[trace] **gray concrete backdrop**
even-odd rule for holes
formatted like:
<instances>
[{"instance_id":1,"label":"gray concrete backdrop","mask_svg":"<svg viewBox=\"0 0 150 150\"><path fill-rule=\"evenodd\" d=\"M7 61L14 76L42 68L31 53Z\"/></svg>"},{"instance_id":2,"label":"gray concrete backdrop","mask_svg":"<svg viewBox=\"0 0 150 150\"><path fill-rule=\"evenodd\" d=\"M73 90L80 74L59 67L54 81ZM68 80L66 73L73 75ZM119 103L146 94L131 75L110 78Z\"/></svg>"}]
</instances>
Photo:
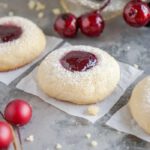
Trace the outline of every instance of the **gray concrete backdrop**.
<instances>
[{"instance_id":1,"label":"gray concrete backdrop","mask_svg":"<svg viewBox=\"0 0 150 150\"><path fill-rule=\"evenodd\" d=\"M23 92L18 90L11 86L7 86L1 83L0 84L0 108L2 111L8 101L14 98L21 98L26 99L30 102L33 107L33 116L32 120L28 125L21 128L24 146L24 150L51 150L55 149L55 144L58 143L62 144L64 150L93 150L91 149L100 150L150 150L150 144L139 139L131 135L127 135L119 132L106 126L105 127L105 123L115 111L117 111L119 107L126 103L131 92L132 86L127 90L125 94L120 100L112 109L110 112L101 119L97 121L94 125L83 119L71 116L65 113L42 101L37 97ZM136 64L145 71L145 75L150 73L150 28L144 28L138 29L132 28L125 24L121 16L106 23L106 27L104 33L98 38L88 38L80 34L74 39L64 39L73 44L83 44L90 45L102 48L119 60L131 64ZM0 16L4 16L8 14L9 11L13 11L17 15L23 16L28 18L32 20L38 24L43 29L45 33L49 35L53 35L57 36L57 34L53 31L52 27L55 16L54 17L50 9L55 8L60 6L58 0L53 1L51 0L40 0L47 4L47 8L45 11L45 16L41 19L37 18L37 13L28 9L27 4L28 0L1 0L0 3L4 2L8 3L8 9L0 8ZM30 143L25 141L24 139L31 134L33 134L35 138L34 142ZM98 141L98 146L94 148L89 145L92 139ZM85 133L91 133L92 137L90 141L85 138Z\"/></svg>"}]
</instances>

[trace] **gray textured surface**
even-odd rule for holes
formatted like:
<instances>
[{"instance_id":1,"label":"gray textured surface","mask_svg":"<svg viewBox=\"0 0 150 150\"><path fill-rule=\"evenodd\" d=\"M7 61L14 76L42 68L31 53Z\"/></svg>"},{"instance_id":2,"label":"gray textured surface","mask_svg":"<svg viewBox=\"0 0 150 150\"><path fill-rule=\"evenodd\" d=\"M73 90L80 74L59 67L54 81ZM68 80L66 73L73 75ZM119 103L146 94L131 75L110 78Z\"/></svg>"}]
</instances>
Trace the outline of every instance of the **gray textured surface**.
<instances>
[{"instance_id":1,"label":"gray textured surface","mask_svg":"<svg viewBox=\"0 0 150 150\"><path fill-rule=\"evenodd\" d=\"M126 103L131 91L132 87L128 89L117 105L113 107L111 111L104 117L93 125L87 121L76 117L70 116L46 103L40 100L38 97L27 94L16 89L12 87L8 87L3 84L0 84L0 109L2 110L10 99L17 98L21 98L26 99L30 102L33 107L33 117L31 122L26 126L21 129L23 140L32 133L35 137L34 143L26 142L24 140L24 150L52 150L55 148L55 144L58 143L62 144L64 150L93 150L91 149L100 150L146 150L150 149L150 144L141 140L140 140L133 136L118 132L105 126L105 123L114 112L125 103ZM106 50L116 58L124 62L131 64L138 64L141 68L145 70L146 74L150 74L150 49L149 51L150 43L150 29L148 28L137 29L131 28L124 23L121 17L116 18L111 21L107 22L105 30L101 37L91 39L79 34L77 38L73 39L65 39L73 44L85 44L91 45L102 48ZM44 30L46 34L53 35L57 35L52 31L52 26L54 18L51 12L51 8L58 7L59 5L58 1L42 0L47 3L47 7L44 19L37 19L37 13L28 10L26 6L27 4L27 0L0 0L2 1L9 2L9 7L6 9L0 8L0 16L7 15L9 10L13 10L15 14L23 16L33 20L41 26ZM95 149L90 146L90 142L92 139L98 141L98 145ZM90 141L85 138L85 133L91 133L92 137Z\"/></svg>"}]
</instances>

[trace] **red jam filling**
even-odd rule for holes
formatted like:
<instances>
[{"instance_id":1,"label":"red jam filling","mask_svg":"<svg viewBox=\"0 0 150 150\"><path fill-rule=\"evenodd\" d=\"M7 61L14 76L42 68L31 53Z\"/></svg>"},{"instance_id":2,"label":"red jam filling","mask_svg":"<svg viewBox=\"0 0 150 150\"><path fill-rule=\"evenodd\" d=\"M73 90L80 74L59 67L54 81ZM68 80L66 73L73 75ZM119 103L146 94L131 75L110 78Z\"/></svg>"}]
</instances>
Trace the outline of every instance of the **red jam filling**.
<instances>
[{"instance_id":1,"label":"red jam filling","mask_svg":"<svg viewBox=\"0 0 150 150\"><path fill-rule=\"evenodd\" d=\"M7 42L12 41L19 38L22 33L22 29L19 27L14 25L8 24L9 25L5 24L4 25L0 25L0 42Z\"/></svg>"},{"instance_id":2,"label":"red jam filling","mask_svg":"<svg viewBox=\"0 0 150 150\"><path fill-rule=\"evenodd\" d=\"M81 51L71 51L61 58L60 62L63 67L68 70L73 72L76 71L85 71L95 66L96 66L97 62L97 59L95 55L89 52Z\"/></svg>"}]
</instances>

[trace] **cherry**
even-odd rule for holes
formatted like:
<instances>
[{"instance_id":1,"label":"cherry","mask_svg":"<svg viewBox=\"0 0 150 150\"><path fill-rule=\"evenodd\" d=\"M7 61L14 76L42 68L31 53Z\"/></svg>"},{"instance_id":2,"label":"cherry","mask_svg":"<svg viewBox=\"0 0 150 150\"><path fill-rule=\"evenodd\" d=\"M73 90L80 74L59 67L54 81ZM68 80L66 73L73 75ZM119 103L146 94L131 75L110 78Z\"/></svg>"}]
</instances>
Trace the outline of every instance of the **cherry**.
<instances>
[{"instance_id":1,"label":"cherry","mask_svg":"<svg viewBox=\"0 0 150 150\"><path fill-rule=\"evenodd\" d=\"M0 25L0 41L3 42L7 42L12 41L19 38L22 33L22 29L21 28L14 25L8 24L3 24L5 25Z\"/></svg>"},{"instance_id":2,"label":"cherry","mask_svg":"<svg viewBox=\"0 0 150 150\"><path fill-rule=\"evenodd\" d=\"M105 25L104 21L102 17L99 12L100 11L95 11L81 15L78 19L78 24L80 28L81 32L87 36L94 37L98 36L103 32Z\"/></svg>"},{"instance_id":3,"label":"cherry","mask_svg":"<svg viewBox=\"0 0 150 150\"><path fill-rule=\"evenodd\" d=\"M3 121L0 121L0 149L7 149L13 140L13 135L9 124Z\"/></svg>"},{"instance_id":4,"label":"cherry","mask_svg":"<svg viewBox=\"0 0 150 150\"><path fill-rule=\"evenodd\" d=\"M146 25L146 27L150 27L150 20ZM150 9L150 1L148 4L148 5Z\"/></svg>"},{"instance_id":5,"label":"cherry","mask_svg":"<svg viewBox=\"0 0 150 150\"><path fill-rule=\"evenodd\" d=\"M78 28L77 25L77 18L75 17L76 16L70 13L64 13L66 14L62 14L58 16L54 24L54 28L57 33L61 36L65 37L69 37L71 38L76 36Z\"/></svg>"},{"instance_id":6,"label":"cherry","mask_svg":"<svg viewBox=\"0 0 150 150\"><path fill-rule=\"evenodd\" d=\"M83 51L71 51L61 58L60 62L64 68L68 70L73 72L74 71L85 71L93 67L97 64L97 59L95 55L91 53Z\"/></svg>"},{"instance_id":7,"label":"cherry","mask_svg":"<svg viewBox=\"0 0 150 150\"><path fill-rule=\"evenodd\" d=\"M105 26L104 21L101 15L100 14L106 7L110 2L112 0L105 0L104 4L97 10L92 12L81 15L78 19L71 13L67 13L59 15L56 20L54 24L54 28L56 32L60 35L64 37L70 37L72 38L76 36L79 26L81 31L81 32L86 35L91 37L95 37L100 35L103 31Z\"/></svg>"},{"instance_id":8,"label":"cherry","mask_svg":"<svg viewBox=\"0 0 150 150\"><path fill-rule=\"evenodd\" d=\"M9 103L8 104L5 109L4 115L6 120L12 124L14 125L21 126L22 126L28 123L30 120L32 116L32 109L30 105L25 101L20 99L16 99L14 100Z\"/></svg>"},{"instance_id":9,"label":"cherry","mask_svg":"<svg viewBox=\"0 0 150 150\"><path fill-rule=\"evenodd\" d=\"M150 10L147 3L143 2L139 0L133 0L129 2L128 2L124 9L123 14L124 19L128 25L129 24L130 26L137 27L141 27L146 25L150 20Z\"/></svg>"}]
</instances>

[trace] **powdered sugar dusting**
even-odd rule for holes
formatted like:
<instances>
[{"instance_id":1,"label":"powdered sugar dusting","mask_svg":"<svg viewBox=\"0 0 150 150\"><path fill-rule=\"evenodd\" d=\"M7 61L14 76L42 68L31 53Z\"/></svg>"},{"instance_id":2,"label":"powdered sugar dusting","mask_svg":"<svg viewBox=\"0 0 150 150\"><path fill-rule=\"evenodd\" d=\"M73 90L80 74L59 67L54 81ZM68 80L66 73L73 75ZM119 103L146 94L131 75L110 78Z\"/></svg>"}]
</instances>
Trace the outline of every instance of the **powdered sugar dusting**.
<instances>
[{"instance_id":1,"label":"powdered sugar dusting","mask_svg":"<svg viewBox=\"0 0 150 150\"><path fill-rule=\"evenodd\" d=\"M18 49L22 48L24 47L24 43L26 43L26 47L30 46L32 45L28 43L31 42L29 43L33 42L32 43L35 41L38 41L39 37L40 36L36 36L39 34L43 34L41 30L38 27L38 26L29 20L25 18L16 16L12 17L4 17L0 19L0 25L7 24L13 24L17 26L22 28L23 33L22 34L18 39L11 41L3 43L0 43L0 54L3 53L8 52L6 53L11 53L12 49L16 47L17 44ZM33 37L34 35L34 39Z\"/></svg>"},{"instance_id":2,"label":"powdered sugar dusting","mask_svg":"<svg viewBox=\"0 0 150 150\"><path fill-rule=\"evenodd\" d=\"M69 102L70 97L79 103L87 104L96 102L103 99L111 93L117 85L120 79L120 68L118 64L113 57L112 58L109 54L102 50L89 46L85 46L79 45L81 46L71 46L55 50L43 61L39 67L38 74L38 80L39 84L47 94L51 93L55 95L50 95L50 96L58 98L62 100L68 100ZM60 60L65 54L71 51L76 51L74 50L81 51L79 50L89 52L93 54L97 57L98 62L97 65L88 70L80 72L76 71L73 72L66 69L61 65ZM89 98L91 102L87 102ZM67 95L68 99L66 97Z\"/></svg>"},{"instance_id":3,"label":"powdered sugar dusting","mask_svg":"<svg viewBox=\"0 0 150 150\"><path fill-rule=\"evenodd\" d=\"M46 39L44 34L40 28L32 22L30 20L20 17L15 16L13 17L4 17L0 19L0 25L10 24L15 25L21 28L22 29L22 33L20 37L19 38L12 41L4 42L5 43L0 43L0 58L1 56L0 63L0 67L1 71L5 71L9 70L14 69L27 64L31 62L40 55L43 50L44 52L44 50L46 43Z\"/></svg>"},{"instance_id":4,"label":"powdered sugar dusting","mask_svg":"<svg viewBox=\"0 0 150 150\"><path fill-rule=\"evenodd\" d=\"M143 94L143 98L146 99L144 101L150 105L150 76L146 77L143 82L142 80L141 83L142 81L141 85L141 89L143 89L143 93L141 94ZM142 83L143 83L143 84L142 85Z\"/></svg>"},{"instance_id":5,"label":"powdered sugar dusting","mask_svg":"<svg viewBox=\"0 0 150 150\"><path fill-rule=\"evenodd\" d=\"M44 64L46 68L52 67L51 73L47 70L48 71L46 72L51 74L48 76L52 76L53 72L58 78L70 78L72 79L70 83L71 84L78 84L80 81L82 77L83 81L85 79L90 82L91 81L90 78L93 77L93 74L97 74L97 69L99 70L102 75L103 71L104 69L105 71L106 67L108 72L109 70L110 76L113 75L114 70L113 69L113 64L107 62L107 57L109 57L110 61L110 62L115 60L110 56L110 55L103 51L97 48L95 48L88 46L70 46L70 47L58 49L53 52L47 57L43 63ZM64 55L73 50L80 50L84 51L91 52L97 56L98 62L96 66L86 71L80 72L72 72L67 70L61 65L60 60ZM107 82L107 80L102 80L105 82ZM91 73L92 71L92 75Z\"/></svg>"}]
</instances>

